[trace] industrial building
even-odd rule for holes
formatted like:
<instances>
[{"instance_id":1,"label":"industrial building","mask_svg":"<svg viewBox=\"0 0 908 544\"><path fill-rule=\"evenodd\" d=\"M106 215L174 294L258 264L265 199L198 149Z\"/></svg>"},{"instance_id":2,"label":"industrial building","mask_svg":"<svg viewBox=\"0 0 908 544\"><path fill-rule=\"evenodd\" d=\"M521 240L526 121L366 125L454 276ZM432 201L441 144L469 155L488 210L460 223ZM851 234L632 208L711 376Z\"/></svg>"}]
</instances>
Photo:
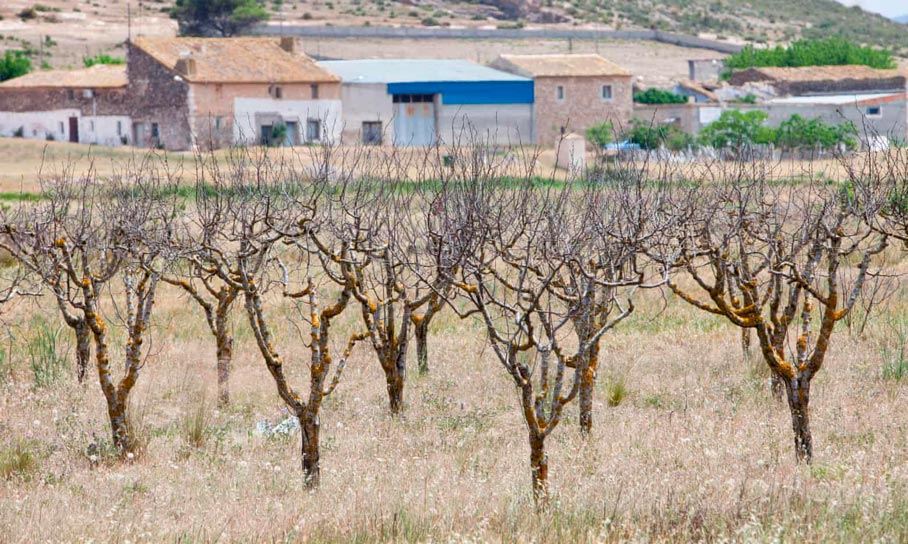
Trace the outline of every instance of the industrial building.
<instances>
[{"instance_id":1,"label":"industrial building","mask_svg":"<svg viewBox=\"0 0 908 544\"><path fill-rule=\"evenodd\" d=\"M481 141L489 145L535 144L536 140L533 123L534 84L531 79L462 60L376 60L321 61L320 66L343 79L341 94L343 106L343 143L390 144L397 146L420 146L445 145Z\"/></svg>"}]
</instances>

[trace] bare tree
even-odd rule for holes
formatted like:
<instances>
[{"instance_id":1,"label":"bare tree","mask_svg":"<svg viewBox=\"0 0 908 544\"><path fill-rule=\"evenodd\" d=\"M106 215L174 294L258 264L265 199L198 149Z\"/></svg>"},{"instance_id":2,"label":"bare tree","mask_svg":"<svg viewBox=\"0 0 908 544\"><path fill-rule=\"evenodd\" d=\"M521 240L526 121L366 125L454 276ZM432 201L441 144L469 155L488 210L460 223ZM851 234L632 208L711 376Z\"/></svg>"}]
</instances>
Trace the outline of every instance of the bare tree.
<instances>
[{"instance_id":1,"label":"bare tree","mask_svg":"<svg viewBox=\"0 0 908 544\"><path fill-rule=\"evenodd\" d=\"M812 441L809 423L810 382L825 362L835 325L851 311L867 279L873 258L886 248L887 236L874 233L856 212L853 200L845 190L809 182L799 186L773 187L762 173L752 169L747 176L732 175L700 192L696 215L688 216L680 235L682 253L676 264L691 281L689 285L674 281L668 284L679 297L702 310L726 317L734 326L754 330L763 358L786 393L791 413L796 459L811 462ZM847 292L841 287L848 272L854 277ZM858 264L849 270L849 262Z\"/></svg>"},{"instance_id":2,"label":"bare tree","mask_svg":"<svg viewBox=\"0 0 908 544\"><path fill-rule=\"evenodd\" d=\"M99 381L106 401L114 445L124 453L133 447L128 424L128 399L145 363L145 349L162 260L170 259L166 248L174 213L174 202L166 198L167 188L172 182L168 171L153 169L148 162L127 170L102 183L90 173L80 178L65 176L44 182L43 189L48 196L46 201L19 210L4 222L6 247L41 278L52 291L63 314L88 327L93 341ZM109 326L118 320L125 333L123 375L115 380L112 369ZM109 291L116 317L112 321L105 318L104 290ZM110 285L118 276L122 281L122 290L113 290ZM79 341L80 358L87 349L83 341Z\"/></svg>"}]
</instances>

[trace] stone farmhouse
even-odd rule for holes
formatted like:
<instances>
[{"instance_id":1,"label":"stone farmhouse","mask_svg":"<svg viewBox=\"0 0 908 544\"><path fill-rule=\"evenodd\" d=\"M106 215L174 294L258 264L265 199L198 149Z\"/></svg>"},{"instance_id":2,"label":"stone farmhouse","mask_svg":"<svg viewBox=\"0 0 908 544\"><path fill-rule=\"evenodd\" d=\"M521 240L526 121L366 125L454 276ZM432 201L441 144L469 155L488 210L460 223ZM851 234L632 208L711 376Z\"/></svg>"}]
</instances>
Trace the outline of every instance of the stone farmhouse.
<instances>
[{"instance_id":1,"label":"stone farmhouse","mask_svg":"<svg viewBox=\"0 0 908 544\"><path fill-rule=\"evenodd\" d=\"M545 146L557 145L562 136L570 132L583 133L587 127L606 121L611 121L617 130L626 125L633 113L632 93L632 77L630 73L616 64L598 55L592 54L579 54L575 55L553 54L549 55L502 55L490 65L495 68L533 79L535 88L534 116L536 143Z\"/></svg>"},{"instance_id":2,"label":"stone farmhouse","mask_svg":"<svg viewBox=\"0 0 908 544\"><path fill-rule=\"evenodd\" d=\"M133 112L134 142L140 146L160 145L168 149L181 150L194 148L213 149L235 144L271 143L272 138L281 138L288 145L314 142L319 143L338 138L341 126L340 78L323 69L302 52L295 38L140 38L130 44L127 57L129 90L137 105Z\"/></svg>"}]
</instances>

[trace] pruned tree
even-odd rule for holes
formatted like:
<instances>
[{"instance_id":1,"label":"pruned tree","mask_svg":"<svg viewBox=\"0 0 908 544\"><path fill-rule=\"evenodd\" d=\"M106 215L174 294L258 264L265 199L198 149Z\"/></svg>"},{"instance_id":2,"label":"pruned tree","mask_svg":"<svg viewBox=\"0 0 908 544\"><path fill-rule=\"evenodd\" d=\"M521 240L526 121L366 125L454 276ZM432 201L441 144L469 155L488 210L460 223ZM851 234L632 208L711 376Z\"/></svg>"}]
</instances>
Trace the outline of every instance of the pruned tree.
<instances>
[{"instance_id":1,"label":"pruned tree","mask_svg":"<svg viewBox=\"0 0 908 544\"><path fill-rule=\"evenodd\" d=\"M172 182L169 173L144 163L138 168L125 171L102 183L90 173L78 178L68 175L42 182L47 201L18 209L14 216L7 216L3 227L6 247L50 288L63 315L87 326L93 342L99 382L106 401L114 445L124 454L133 447L128 422L128 400L145 363L145 349L160 271L172 257L167 249L175 206L173 201L165 198L165 187ZM115 378L111 361L110 328L117 321L124 330L124 370L119 379ZM109 293L116 314L113 318L106 318L105 291ZM110 288L117 277L123 282L121 291ZM80 357L85 357L86 346L80 341Z\"/></svg>"},{"instance_id":2,"label":"pruned tree","mask_svg":"<svg viewBox=\"0 0 908 544\"><path fill-rule=\"evenodd\" d=\"M301 428L301 463L307 487L318 487L320 478L320 412L324 399L334 391L340 382L347 358L355 345L367 336L363 333L354 333L346 338L346 346L336 363L331 352L333 339L339 334L333 326L333 320L340 315L351 301L354 288L348 249L344 244L332 259L303 235L316 221L320 195L315 192L296 193L297 188L285 180L301 178L300 174L270 160L246 155L233 158L234 163L229 172L219 173L214 179L214 186L199 197L198 213L204 235L196 260L206 273L214 274L223 284L239 293L260 355L273 380L279 397L298 420ZM300 343L308 349L307 363L309 378L308 395L304 398L290 382L285 369L287 363L279 351L274 326L275 314L267 311L276 294L293 302L298 312L298 322L307 324L308 334L301 334ZM321 297L336 284L328 276L343 276L351 279L332 292L333 303L323 305Z\"/></svg>"},{"instance_id":3,"label":"pruned tree","mask_svg":"<svg viewBox=\"0 0 908 544\"><path fill-rule=\"evenodd\" d=\"M548 465L544 443L561 421L566 407L577 398L585 380L589 380L590 351L607 331L613 328L633 312L632 294L642 277L625 258L635 252L634 241L621 240L620 236L602 238L589 220L594 215L604 220L614 216L600 207L615 201L608 198L591 198L590 192L577 190L571 185L560 191L539 190L529 181L516 189L491 187L481 182L445 194L445 213L452 215L444 241L451 246L451 253L464 256L454 283L471 308L460 315L479 315L496 358L511 377L518 390L523 417L527 427L534 498L541 508L548 497ZM610 297L608 301L598 300L611 307L605 319L590 319L597 297ZM597 226L609 232L605 222ZM573 330L579 322L583 331Z\"/></svg>"},{"instance_id":4,"label":"pruned tree","mask_svg":"<svg viewBox=\"0 0 908 544\"><path fill-rule=\"evenodd\" d=\"M814 183L793 187L774 187L761 175L736 177L701 190L696 214L687 218L680 232L681 252L677 270L690 281L670 281L669 286L677 296L704 311L724 317L737 327L754 330L763 359L786 393L792 422L796 459L810 462L813 450L809 416L810 384L825 362L836 324L851 311L871 271L872 259L886 248L887 236L873 232L855 208L855 202L847 190ZM850 277L850 290L842 289L846 277Z\"/></svg>"}]
</instances>

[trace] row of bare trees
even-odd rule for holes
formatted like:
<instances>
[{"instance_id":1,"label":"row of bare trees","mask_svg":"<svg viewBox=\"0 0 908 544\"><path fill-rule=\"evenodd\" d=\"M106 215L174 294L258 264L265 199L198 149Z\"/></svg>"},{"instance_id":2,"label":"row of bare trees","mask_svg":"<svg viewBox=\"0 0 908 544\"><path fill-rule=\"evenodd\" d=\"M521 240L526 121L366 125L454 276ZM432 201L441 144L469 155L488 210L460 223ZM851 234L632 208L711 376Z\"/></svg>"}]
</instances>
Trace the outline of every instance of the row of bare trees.
<instances>
[{"instance_id":1,"label":"row of bare trees","mask_svg":"<svg viewBox=\"0 0 908 544\"><path fill-rule=\"evenodd\" d=\"M591 434L595 385L605 337L635 312L634 298L646 290L659 290L753 333L779 392L787 394L797 460L811 461L810 384L826 360L837 323L848 315L865 285L878 275L889 239L908 240L908 194L903 160L847 164L847 183L779 183L769 163L704 163L691 184L644 164L624 164L605 177L557 182L535 178L532 155L505 163L478 148L463 148L444 161L439 155L341 156L324 147L304 165L241 152L224 161L198 157L195 190L188 194L178 186L179 175L150 158L101 181L92 171L78 177L68 170L45 180L42 199L3 210L0 245L19 262L2 302L21 294L49 293L75 338L78 380L84 380L92 358L107 406L114 444L124 452L130 450L129 396L147 360L155 298L160 284L176 287L200 308L214 342L219 403L230 403L229 380L234 348L231 319L238 307L281 400L301 423L301 464L309 487L319 485L319 417L325 398L337 390L352 350L367 345L383 372L392 416L404 412L408 353L415 340L418 371L430 371L430 322L444 311L480 322L496 362L513 382L526 427L534 496L542 504L548 494L546 440L563 420L567 406L577 404L581 433ZM308 368L308 384L291 384L286 365ZM352 329L337 319L347 311L357 315ZM112 350L113 338L125 343Z\"/></svg>"}]
</instances>

